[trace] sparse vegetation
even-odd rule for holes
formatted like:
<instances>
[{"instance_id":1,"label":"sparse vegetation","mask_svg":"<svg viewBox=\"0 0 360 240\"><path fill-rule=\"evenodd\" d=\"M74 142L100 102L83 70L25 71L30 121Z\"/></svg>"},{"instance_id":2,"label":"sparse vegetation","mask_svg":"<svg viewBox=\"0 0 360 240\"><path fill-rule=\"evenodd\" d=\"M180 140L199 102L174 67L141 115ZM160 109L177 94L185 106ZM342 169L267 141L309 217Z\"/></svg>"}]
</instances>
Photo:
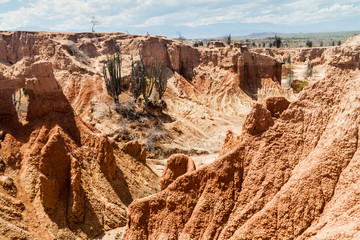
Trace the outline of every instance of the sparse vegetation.
<instances>
[{"instance_id":1,"label":"sparse vegetation","mask_svg":"<svg viewBox=\"0 0 360 240\"><path fill-rule=\"evenodd\" d=\"M313 70L314 64L310 62L308 62L307 67L307 69L305 73L305 79L309 79L313 74Z\"/></svg>"},{"instance_id":2,"label":"sparse vegetation","mask_svg":"<svg viewBox=\"0 0 360 240\"><path fill-rule=\"evenodd\" d=\"M285 61L285 66L288 70L287 77L287 85L289 86L285 86L290 88L291 84L292 80L293 82L294 74L294 67L291 61L291 59L289 55Z\"/></svg>"},{"instance_id":3,"label":"sparse vegetation","mask_svg":"<svg viewBox=\"0 0 360 240\"><path fill-rule=\"evenodd\" d=\"M119 103L119 99L118 97L121 93L122 92L121 81L121 58L119 54L116 54L112 57L107 59L103 66L103 75L105 82L108 94L114 99L115 103Z\"/></svg>"},{"instance_id":4,"label":"sparse vegetation","mask_svg":"<svg viewBox=\"0 0 360 240\"><path fill-rule=\"evenodd\" d=\"M224 42L228 45L230 45L232 41L231 34L230 34L226 36L225 35Z\"/></svg>"},{"instance_id":5,"label":"sparse vegetation","mask_svg":"<svg viewBox=\"0 0 360 240\"><path fill-rule=\"evenodd\" d=\"M312 41L308 40L307 39L306 46L311 48L313 45Z\"/></svg>"},{"instance_id":6,"label":"sparse vegetation","mask_svg":"<svg viewBox=\"0 0 360 240\"><path fill-rule=\"evenodd\" d=\"M80 50L74 42L70 42L67 46L68 47L68 51L70 55L75 57L76 60L86 65L88 65L90 62L89 57L84 53Z\"/></svg>"},{"instance_id":7,"label":"sparse vegetation","mask_svg":"<svg viewBox=\"0 0 360 240\"><path fill-rule=\"evenodd\" d=\"M195 47L204 46L204 45L203 41L195 41L193 45L193 47Z\"/></svg>"},{"instance_id":8,"label":"sparse vegetation","mask_svg":"<svg viewBox=\"0 0 360 240\"><path fill-rule=\"evenodd\" d=\"M351 36L360 34L360 31L351 31L347 32L343 32L323 33L304 33L286 34L284 33L275 35L281 38L281 47L287 47L292 48L305 47L307 41L312 41L312 47L316 47L321 46L319 47L333 46L337 45L340 40L342 44ZM267 47L271 44L272 47L277 45L273 44L275 39L274 35L259 35L256 37L249 36L241 37L236 37L232 36L232 41L236 40L243 44L249 45L249 43L251 47L252 42L255 42L258 47L260 43L263 48Z\"/></svg>"},{"instance_id":9,"label":"sparse vegetation","mask_svg":"<svg viewBox=\"0 0 360 240\"><path fill-rule=\"evenodd\" d=\"M162 97L166 90L167 83L163 75L164 66L162 62L157 64L157 61L153 62L152 63L149 69L147 69L144 63L143 58L141 53L140 55L140 59L139 63L135 64L132 57L132 68L131 85L130 90L133 94L136 103L141 94L144 100L145 108L147 108L151 105L153 107L158 107L163 108L167 106L162 102ZM159 106L155 103L150 101L150 98L153 92L154 85L155 86L157 93L158 100L160 100Z\"/></svg>"},{"instance_id":10,"label":"sparse vegetation","mask_svg":"<svg viewBox=\"0 0 360 240\"><path fill-rule=\"evenodd\" d=\"M95 26L100 25L101 21L95 16L91 16L90 22L92 25L92 32L95 32Z\"/></svg>"},{"instance_id":11,"label":"sparse vegetation","mask_svg":"<svg viewBox=\"0 0 360 240\"><path fill-rule=\"evenodd\" d=\"M167 84L167 82L163 75L164 66L163 63L158 64L157 62L153 62L151 66L151 76L152 76L155 83L155 87L157 91L159 99L160 100L162 100L162 97L166 90Z\"/></svg>"},{"instance_id":12,"label":"sparse vegetation","mask_svg":"<svg viewBox=\"0 0 360 240\"><path fill-rule=\"evenodd\" d=\"M178 38L177 38L179 41L183 42L187 39L180 33L182 32L177 32Z\"/></svg>"},{"instance_id":13,"label":"sparse vegetation","mask_svg":"<svg viewBox=\"0 0 360 240\"><path fill-rule=\"evenodd\" d=\"M22 121L26 118L27 110L28 105L29 101L28 93L26 88L22 88L20 89L19 89L12 94L12 101L15 108L18 114L18 117L20 121Z\"/></svg>"},{"instance_id":14,"label":"sparse vegetation","mask_svg":"<svg viewBox=\"0 0 360 240\"><path fill-rule=\"evenodd\" d=\"M140 96L142 91L141 88L142 88L141 84L145 81L146 73L145 65L143 61L143 59L141 53L140 54L140 62L135 65L134 60L132 55L131 58L132 64L132 68L131 83L130 90L133 95L135 102L136 102L139 97Z\"/></svg>"},{"instance_id":15,"label":"sparse vegetation","mask_svg":"<svg viewBox=\"0 0 360 240\"><path fill-rule=\"evenodd\" d=\"M282 43L281 37L280 37L276 35L275 36L274 43L273 44L276 48L280 48Z\"/></svg>"},{"instance_id":16,"label":"sparse vegetation","mask_svg":"<svg viewBox=\"0 0 360 240\"><path fill-rule=\"evenodd\" d=\"M297 79L296 84L292 84L293 88L296 92L301 92L307 85L308 87L309 82L307 81L302 81L298 80Z\"/></svg>"}]
</instances>

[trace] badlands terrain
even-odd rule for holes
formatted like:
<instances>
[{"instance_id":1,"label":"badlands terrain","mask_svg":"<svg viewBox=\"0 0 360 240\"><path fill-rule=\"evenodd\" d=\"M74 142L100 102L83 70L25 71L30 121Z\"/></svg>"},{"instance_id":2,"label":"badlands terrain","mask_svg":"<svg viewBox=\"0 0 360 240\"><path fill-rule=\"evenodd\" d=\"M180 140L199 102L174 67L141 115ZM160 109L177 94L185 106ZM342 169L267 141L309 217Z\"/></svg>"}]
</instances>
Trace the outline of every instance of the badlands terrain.
<instances>
[{"instance_id":1,"label":"badlands terrain","mask_svg":"<svg viewBox=\"0 0 360 240\"><path fill-rule=\"evenodd\" d=\"M359 182L360 73L359 68L360 35L353 37L341 46L333 47L285 49L249 49L237 42L227 46L220 42L213 42L207 47L194 48L178 41L159 36L98 33L0 32L0 239L175 239L360 239ZM140 53L147 67L155 60L164 64L164 76L167 81L167 89L163 98L167 106L162 112L143 110L140 102L135 102L129 90L119 95L119 105L107 94L102 71L104 61L114 53L121 53L124 88L128 88L132 61L140 62Z\"/></svg>"}]
</instances>

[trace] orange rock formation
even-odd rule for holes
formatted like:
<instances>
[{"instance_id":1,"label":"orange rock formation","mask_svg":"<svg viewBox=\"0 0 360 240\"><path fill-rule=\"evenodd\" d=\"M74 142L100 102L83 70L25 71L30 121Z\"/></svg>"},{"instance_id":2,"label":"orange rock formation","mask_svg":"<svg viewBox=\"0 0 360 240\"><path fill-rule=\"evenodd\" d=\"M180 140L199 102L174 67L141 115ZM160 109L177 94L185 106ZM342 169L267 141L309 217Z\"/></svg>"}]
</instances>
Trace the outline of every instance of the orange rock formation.
<instances>
[{"instance_id":1,"label":"orange rock formation","mask_svg":"<svg viewBox=\"0 0 360 240\"><path fill-rule=\"evenodd\" d=\"M360 35L347 41L343 46L330 49L325 52L328 74L324 79L311 85L302 92L297 100L289 104L281 99L270 98L263 104L255 104L243 127L244 130L240 138L236 140L236 147L210 164L175 180L171 185L159 193L146 198L134 201L129 208L130 212L125 239L356 239L360 237L359 233L360 221L357 209L359 208L359 176L357 172L360 166L359 137L360 118L359 75L359 66Z\"/></svg>"}]
</instances>

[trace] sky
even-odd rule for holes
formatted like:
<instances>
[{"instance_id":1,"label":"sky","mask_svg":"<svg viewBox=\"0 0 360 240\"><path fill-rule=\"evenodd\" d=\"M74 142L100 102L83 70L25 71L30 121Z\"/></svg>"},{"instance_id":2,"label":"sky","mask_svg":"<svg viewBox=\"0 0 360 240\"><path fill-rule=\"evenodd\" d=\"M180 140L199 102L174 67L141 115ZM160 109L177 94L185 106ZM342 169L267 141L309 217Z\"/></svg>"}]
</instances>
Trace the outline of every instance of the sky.
<instances>
[{"instance_id":1,"label":"sky","mask_svg":"<svg viewBox=\"0 0 360 240\"><path fill-rule=\"evenodd\" d=\"M19 30L65 32L90 32L92 25L89 21L93 15L102 23L94 27L96 32L122 32L136 34L164 35L168 37L176 37L180 35L186 38L203 38L218 37L227 35L238 36L254 33L268 32L285 33L312 32L328 32L360 30L360 0L354 0L238 0L142 0L11 0L0 0L0 30Z\"/></svg>"}]
</instances>

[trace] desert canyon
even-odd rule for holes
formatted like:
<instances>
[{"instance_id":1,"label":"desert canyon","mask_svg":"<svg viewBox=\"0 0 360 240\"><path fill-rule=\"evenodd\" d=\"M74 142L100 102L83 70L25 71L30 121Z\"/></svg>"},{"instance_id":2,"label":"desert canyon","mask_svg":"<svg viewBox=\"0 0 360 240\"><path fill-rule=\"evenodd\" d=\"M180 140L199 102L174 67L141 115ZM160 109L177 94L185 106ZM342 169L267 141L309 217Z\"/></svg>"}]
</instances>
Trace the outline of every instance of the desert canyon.
<instances>
[{"instance_id":1,"label":"desert canyon","mask_svg":"<svg viewBox=\"0 0 360 240\"><path fill-rule=\"evenodd\" d=\"M62 33L11 31L0 31L0 239L122 239L126 240L255 239L295 239L299 240L360 239L360 147L358 143L360 135L360 35L352 37L340 46L312 48L281 48L249 49L240 43L225 44L215 41L207 47L192 47L180 41L161 36L137 35L118 33ZM118 104L108 95L103 76L103 65L107 58L116 53L121 53L123 83L129 82L132 72L132 60L139 62L142 58L146 67L155 60L163 63L167 88L163 98L167 109L151 112L142 110L127 90L121 93ZM310 63L314 72L306 79L308 86L297 90ZM289 61L295 67L292 84L288 81ZM14 105L14 95L23 97Z\"/></svg>"}]
</instances>

